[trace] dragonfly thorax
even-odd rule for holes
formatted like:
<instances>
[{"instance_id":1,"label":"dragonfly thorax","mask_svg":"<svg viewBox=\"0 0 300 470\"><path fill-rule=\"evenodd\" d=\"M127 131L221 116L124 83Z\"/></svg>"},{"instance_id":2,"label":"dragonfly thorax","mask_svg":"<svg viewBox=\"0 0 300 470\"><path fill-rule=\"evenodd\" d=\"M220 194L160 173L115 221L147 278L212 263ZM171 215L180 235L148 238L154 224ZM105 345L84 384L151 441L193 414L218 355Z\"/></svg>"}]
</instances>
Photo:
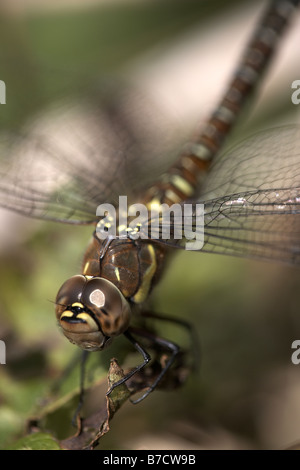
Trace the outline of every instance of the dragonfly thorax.
<instances>
[{"instance_id":1,"label":"dragonfly thorax","mask_svg":"<svg viewBox=\"0 0 300 470\"><path fill-rule=\"evenodd\" d=\"M83 275L100 277L108 280L115 285L129 303L136 304L142 304L147 298L159 278L163 270L166 251L166 247L153 244L146 241L126 239L114 239L108 244L100 240L94 235L86 251L83 261Z\"/></svg>"},{"instance_id":2,"label":"dragonfly thorax","mask_svg":"<svg viewBox=\"0 0 300 470\"><path fill-rule=\"evenodd\" d=\"M113 337L122 334L128 327L130 319L131 310L129 304L116 286L108 280L98 277L92 277L81 275L75 275L66 281L59 290L56 300L56 316L60 326L64 334L72 343L77 345L83 349L91 351L101 350L108 345Z\"/></svg>"}]
</instances>

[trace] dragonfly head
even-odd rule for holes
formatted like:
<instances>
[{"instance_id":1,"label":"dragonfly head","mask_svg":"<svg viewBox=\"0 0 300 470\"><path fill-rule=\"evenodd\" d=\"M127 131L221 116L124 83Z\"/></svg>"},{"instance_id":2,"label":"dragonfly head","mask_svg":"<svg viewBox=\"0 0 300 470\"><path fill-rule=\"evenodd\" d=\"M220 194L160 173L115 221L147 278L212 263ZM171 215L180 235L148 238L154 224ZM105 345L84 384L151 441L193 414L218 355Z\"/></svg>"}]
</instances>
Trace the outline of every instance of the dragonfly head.
<instances>
[{"instance_id":1,"label":"dragonfly head","mask_svg":"<svg viewBox=\"0 0 300 470\"><path fill-rule=\"evenodd\" d=\"M114 336L120 335L128 328L130 319L130 307L124 296L114 284L104 278L79 275L75 275L69 279L63 284L58 293L56 299L56 316L59 324L64 334L70 342L77 345L83 349L91 351L101 350L109 344Z\"/></svg>"}]
</instances>

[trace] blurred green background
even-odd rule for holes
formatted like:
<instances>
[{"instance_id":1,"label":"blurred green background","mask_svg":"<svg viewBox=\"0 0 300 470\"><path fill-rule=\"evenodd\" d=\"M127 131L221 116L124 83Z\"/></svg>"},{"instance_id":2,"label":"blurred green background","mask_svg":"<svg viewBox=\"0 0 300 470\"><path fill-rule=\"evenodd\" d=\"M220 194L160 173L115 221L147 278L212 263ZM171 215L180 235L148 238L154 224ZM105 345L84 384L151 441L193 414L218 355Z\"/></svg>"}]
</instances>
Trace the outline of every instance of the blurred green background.
<instances>
[{"instance_id":1,"label":"blurred green background","mask_svg":"<svg viewBox=\"0 0 300 470\"><path fill-rule=\"evenodd\" d=\"M145 449L276 448L291 445L300 438L299 369L291 364L291 343L300 336L299 304L299 272L294 268L205 254L181 253L174 258L164 278L153 294L155 310L184 318L194 324L200 338L202 352L200 373L190 377L185 387L172 392L156 392L137 407L127 403L113 419L110 432L101 441L101 449ZM28 3L26 8L17 2L4 2L0 19L0 78L7 84L7 105L0 107L2 128L14 129L56 100L68 97L75 100L96 85L101 90L101 83L118 83L136 75L148 77L150 69L168 83L174 94L184 98L175 102L172 117L187 135L191 135L226 86L228 70L234 70L236 63L227 48L232 42L241 53L246 38L226 36L232 31L237 34L256 18L262 2L212 1L126 1L102 2L60 2L60 6ZM33 414L74 353L74 347L62 338L55 323L53 300L61 283L78 271L82 254L90 235L90 228L71 227L9 216L3 211L1 215L0 284L0 338L7 343L7 365L0 365L0 446L3 450L25 432L26 419ZM299 122L299 112L290 99L290 83L299 77L284 62L287 57L293 65L300 58L294 55L294 44L286 34L284 49L266 77L263 87L264 94L244 118L228 144L232 145L249 133L277 124ZM96 377L106 373L110 357L122 354L117 348L93 359ZM193 52L206 49L206 55L214 65L218 77L210 77L201 56ZM180 343L182 332L163 324L162 334ZM69 387L77 385L78 372L75 368ZM200 85L203 75L212 88L203 90ZM190 70L185 68L191 50ZM165 64L174 66L172 75Z\"/></svg>"}]
</instances>

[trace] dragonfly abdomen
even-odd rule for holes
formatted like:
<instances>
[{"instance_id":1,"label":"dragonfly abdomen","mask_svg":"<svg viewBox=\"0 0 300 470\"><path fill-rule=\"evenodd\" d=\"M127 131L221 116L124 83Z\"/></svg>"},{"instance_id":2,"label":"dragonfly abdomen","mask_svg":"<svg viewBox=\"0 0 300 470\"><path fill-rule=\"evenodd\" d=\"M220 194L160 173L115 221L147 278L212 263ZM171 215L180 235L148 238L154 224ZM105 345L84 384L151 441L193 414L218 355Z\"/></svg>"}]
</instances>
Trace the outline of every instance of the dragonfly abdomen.
<instances>
[{"instance_id":1,"label":"dragonfly abdomen","mask_svg":"<svg viewBox=\"0 0 300 470\"><path fill-rule=\"evenodd\" d=\"M225 139L236 122L247 100L256 87L276 48L278 40L299 1L295 0L275 0L267 10L249 42L248 46L222 100L217 107L210 118L192 141L186 144L174 165L164 174L158 182L151 187L147 194L149 204L166 203L170 205L181 202L193 196L196 190L199 191L215 156L221 148Z\"/></svg>"}]
</instances>

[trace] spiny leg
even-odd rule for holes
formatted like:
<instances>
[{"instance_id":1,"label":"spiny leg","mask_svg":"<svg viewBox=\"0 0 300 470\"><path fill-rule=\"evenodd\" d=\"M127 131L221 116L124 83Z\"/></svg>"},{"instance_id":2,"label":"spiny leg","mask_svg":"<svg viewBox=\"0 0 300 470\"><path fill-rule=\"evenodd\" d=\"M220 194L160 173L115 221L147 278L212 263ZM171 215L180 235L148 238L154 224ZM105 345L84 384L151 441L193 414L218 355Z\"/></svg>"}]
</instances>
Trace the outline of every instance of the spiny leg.
<instances>
[{"instance_id":1,"label":"spiny leg","mask_svg":"<svg viewBox=\"0 0 300 470\"><path fill-rule=\"evenodd\" d=\"M172 342L159 337L158 336L147 331L135 328L131 329L138 335L147 339L151 340L153 344L159 345L162 348L171 352L171 355L167 362L152 384L148 388L142 396L136 400L130 401L134 404L137 404L146 398L156 387L165 375L171 366L174 362L180 350L179 346Z\"/></svg>"},{"instance_id":2,"label":"spiny leg","mask_svg":"<svg viewBox=\"0 0 300 470\"><path fill-rule=\"evenodd\" d=\"M168 322L173 323L186 329L190 337L193 350L194 366L194 370L199 370L199 364L201 356L201 349L199 339L195 329L192 324L188 322L179 318L149 311L143 311L141 315L144 317L155 319Z\"/></svg>"},{"instance_id":3,"label":"spiny leg","mask_svg":"<svg viewBox=\"0 0 300 470\"><path fill-rule=\"evenodd\" d=\"M150 355L149 355L135 339L130 333L128 329L127 331L124 332L124 336L132 343L135 348L143 357L144 361L133 369L121 379L113 384L106 394L107 395L108 395L118 386L124 383L125 382L144 367L151 359Z\"/></svg>"},{"instance_id":4,"label":"spiny leg","mask_svg":"<svg viewBox=\"0 0 300 470\"><path fill-rule=\"evenodd\" d=\"M132 331L139 336L143 337L149 340L154 344L158 345L165 350L171 351L171 355L168 361L154 381L148 388L146 392L142 396L136 400L132 401L133 404L137 404L147 397L156 387L162 379L170 367L173 363L180 349L177 345L167 340L161 338L147 331L136 328L131 327L129 331L128 329L124 334L127 338L142 355L144 359L143 363L142 363L133 369L120 380L113 384L113 385L109 390L106 395L109 395L112 391L114 389L125 382L134 375L138 372L149 362L151 358L150 356L135 339L130 332Z\"/></svg>"},{"instance_id":5,"label":"spiny leg","mask_svg":"<svg viewBox=\"0 0 300 470\"><path fill-rule=\"evenodd\" d=\"M131 334L132 331L137 335L145 338L151 341L155 345L163 349L171 352L171 355L165 365L152 384L148 388L146 392L142 396L136 400L132 401L133 404L137 404L147 397L156 387L165 375L175 360L180 350L179 346L168 340L162 338L153 333L143 329L132 327L123 334L133 345L137 351L141 353L145 361L133 369L121 379L112 386L107 393L108 395L118 386L124 383L143 368L150 360L150 356L135 339ZM160 320L171 322L187 329L191 337L194 350L194 356L196 360L199 358L199 345L197 336L189 323L180 319L150 312L143 312L143 316Z\"/></svg>"},{"instance_id":6,"label":"spiny leg","mask_svg":"<svg viewBox=\"0 0 300 470\"><path fill-rule=\"evenodd\" d=\"M77 407L72 419L72 425L76 426L77 419L84 402L84 395L85 391L84 387L85 383L85 375L87 359L89 356L89 351L84 350L82 353L80 365L80 386L79 399Z\"/></svg>"}]
</instances>

